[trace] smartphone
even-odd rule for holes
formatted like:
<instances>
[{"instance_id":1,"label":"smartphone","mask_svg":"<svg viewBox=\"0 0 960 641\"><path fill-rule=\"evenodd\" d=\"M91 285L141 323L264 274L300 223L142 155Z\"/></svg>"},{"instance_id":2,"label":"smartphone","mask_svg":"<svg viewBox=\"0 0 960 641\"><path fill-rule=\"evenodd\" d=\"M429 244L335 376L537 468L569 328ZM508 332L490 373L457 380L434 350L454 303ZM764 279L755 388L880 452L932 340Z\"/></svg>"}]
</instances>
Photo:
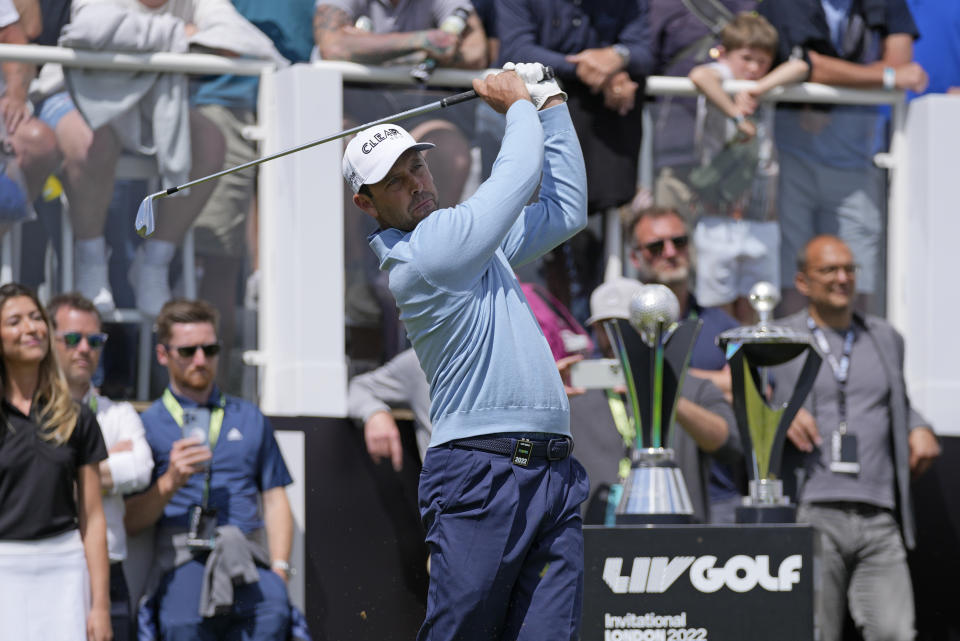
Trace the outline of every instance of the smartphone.
<instances>
[{"instance_id":1,"label":"smartphone","mask_svg":"<svg viewBox=\"0 0 960 641\"><path fill-rule=\"evenodd\" d=\"M192 437L196 439L199 445L209 447L209 432L211 413L211 409L204 407L197 407L195 408L184 408L183 415L182 434L184 438ZM195 466L201 470L206 470L209 466L209 461Z\"/></svg>"},{"instance_id":2,"label":"smartphone","mask_svg":"<svg viewBox=\"0 0 960 641\"><path fill-rule=\"evenodd\" d=\"M193 437L199 441L201 445L209 445L209 429L211 413L210 409L205 407L198 407L196 408L184 408L183 413L182 434L184 438Z\"/></svg>"},{"instance_id":3,"label":"smartphone","mask_svg":"<svg viewBox=\"0 0 960 641\"><path fill-rule=\"evenodd\" d=\"M571 386L589 389L607 389L626 385L620 362L615 359L592 359L579 361L572 364L569 369Z\"/></svg>"}]
</instances>

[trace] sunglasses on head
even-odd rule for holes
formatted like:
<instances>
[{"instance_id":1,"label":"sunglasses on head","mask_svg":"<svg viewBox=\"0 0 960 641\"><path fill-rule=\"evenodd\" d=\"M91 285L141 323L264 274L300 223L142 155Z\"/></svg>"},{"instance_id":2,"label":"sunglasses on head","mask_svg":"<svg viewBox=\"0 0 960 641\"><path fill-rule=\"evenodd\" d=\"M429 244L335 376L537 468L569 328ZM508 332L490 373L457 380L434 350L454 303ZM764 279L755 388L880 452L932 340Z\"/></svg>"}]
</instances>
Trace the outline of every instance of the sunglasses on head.
<instances>
[{"instance_id":1,"label":"sunglasses on head","mask_svg":"<svg viewBox=\"0 0 960 641\"><path fill-rule=\"evenodd\" d=\"M92 349L99 349L104 345L108 337L107 333L96 333L84 334L80 332L67 332L58 334L58 338L64 341L65 345L69 348L74 348L78 346L82 340L86 339L88 346Z\"/></svg>"},{"instance_id":2,"label":"sunglasses on head","mask_svg":"<svg viewBox=\"0 0 960 641\"><path fill-rule=\"evenodd\" d=\"M681 250L688 246L689 240L688 235L681 235L675 237L654 241L641 246L641 248L649 252L654 256L660 256L664 250L666 241L670 241L677 250Z\"/></svg>"},{"instance_id":3,"label":"sunglasses on head","mask_svg":"<svg viewBox=\"0 0 960 641\"><path fill-rule=\"evenodd\" d=\"M181 358L192 358L198 349L202 350L206 357L212 357L219 354L221 346L217 343L210 344L196 345L175 347L167 346L167 351L175 350Z\"/></svg>"}]
</instances>

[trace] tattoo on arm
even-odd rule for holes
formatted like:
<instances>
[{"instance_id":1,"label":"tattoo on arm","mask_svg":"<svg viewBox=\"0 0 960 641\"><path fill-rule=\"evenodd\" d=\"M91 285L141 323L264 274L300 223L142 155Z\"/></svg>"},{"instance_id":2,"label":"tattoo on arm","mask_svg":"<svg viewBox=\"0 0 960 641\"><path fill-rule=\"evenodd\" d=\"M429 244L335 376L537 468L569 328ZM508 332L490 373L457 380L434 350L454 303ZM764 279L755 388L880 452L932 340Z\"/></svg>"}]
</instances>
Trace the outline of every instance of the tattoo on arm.
<instances>
[{"instance_id":1,"label":"tattoo on arm","mask_svg":"<svg viewBox=\"0 0 960 641\"><path fill-rule=\"evenodd\" d=\"M429 32L419 31L396 33L364 33L351 29L352 19L344 10L330 5L322 4L317 7L313 20L314 37L323 58L370 64L376 64L394 60L401 56L422 51L426 45L426 38ZM423 57L421 53L417 61Z\"/></svg>"},{"instance_id":2,"label":"tattoo on arm","mask_svg":"<svg viewBox=\"0 0 960 641\"><path fill-rule=\"evenodd\" d=\"M351 24L350 18L346 12L339 8L329 5L322 4L317 7L313 20L314 37L316 44L323 46L322 40L324 36L341 28Z\"/></svg>"}]
</instances>

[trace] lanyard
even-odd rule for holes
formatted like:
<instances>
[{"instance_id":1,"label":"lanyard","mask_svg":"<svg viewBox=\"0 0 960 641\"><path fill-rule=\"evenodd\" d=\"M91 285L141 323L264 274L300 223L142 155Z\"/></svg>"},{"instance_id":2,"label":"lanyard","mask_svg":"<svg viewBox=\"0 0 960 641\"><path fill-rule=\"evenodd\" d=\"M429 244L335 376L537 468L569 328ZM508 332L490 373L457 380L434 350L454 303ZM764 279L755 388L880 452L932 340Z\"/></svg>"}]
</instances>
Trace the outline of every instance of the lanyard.
<instances>
[{"instance_id":1,"label":"lanyard","mask_svg":"<svg viewBox=\"0 0 960 641\"><path fill-rule=\"evenodd\" d=\"M846 388L848 379L850 363L855 334L853 325L845 333L842 356L839 360L831 352L830 346L822 329L818 327L812 318L808 316L807 324L820 349L826 357L833 373L838 386L838 412L840 421L839 430L841 434L845 434L847 425Z\"/></svg>"},{"instance_id":2,"label":"lanyard","mask_svg":"<svg viewBox=\"0 0 960 641\"><path fill-rule=\"evenodd\" d=\"M225 398L222 394L216 407L212 408L208 434L209 445L212 452L216 445L221 430L224 417ZM183 409L168 387L164 392L162 398L163 404L179 427L183 428Z\"/></svg>"},{"instance_id":3,"label":"lanyard","mask_svg":"<svg viewBox=\"0 0 960 641\"><path fill-rule=\"evenodd\" d=\"M98 410L98 400L96 395L91 393L87 403L89 408L95 415Z\"/></svg>"},{"instance_id":4,"label":"lanyard","mask_svg":"<svg viewBox=\"0 0 960 641\"><path fill-rule=\"evenodd\" d=\"M225 396L221 393L217 406L211 410L210 421L208 431L208 439L211 453L215 447L222 427L225 410ZM162 402L173 419L179 427L183 427L183 416L184 412L182 407L169 388L166 388L162 396ZM205 476L202 506L206 508L208 501L210 484L212 473L212 460L207 466Z\"/></svg>"}]
</instances>

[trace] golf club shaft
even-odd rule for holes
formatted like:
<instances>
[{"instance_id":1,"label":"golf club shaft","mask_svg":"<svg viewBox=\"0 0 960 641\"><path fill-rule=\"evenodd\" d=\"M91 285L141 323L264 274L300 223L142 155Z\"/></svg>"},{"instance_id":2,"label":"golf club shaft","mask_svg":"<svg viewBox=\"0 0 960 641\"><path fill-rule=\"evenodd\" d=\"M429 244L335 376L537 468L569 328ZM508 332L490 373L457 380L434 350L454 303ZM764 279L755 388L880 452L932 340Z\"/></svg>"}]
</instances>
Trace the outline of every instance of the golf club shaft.
<instances>
[{"instance_id":1,"label":"golf club shaft","mask_svg":"<svg viewBox=\"0 0 960 641\"><path fill-rule=\"evenodd\" d=\"M188 182L178 186L167 188L160 193L165 196L171 195L181 190L207 182L229 174L233 173L316 146L342 138L377 125L396 122L413 117L427 114L451 106L477 98L477 93L472 89L425 105L404 111L342 131L336 134L310 142L230 168Z\"/></svg>"}]
</instances>

